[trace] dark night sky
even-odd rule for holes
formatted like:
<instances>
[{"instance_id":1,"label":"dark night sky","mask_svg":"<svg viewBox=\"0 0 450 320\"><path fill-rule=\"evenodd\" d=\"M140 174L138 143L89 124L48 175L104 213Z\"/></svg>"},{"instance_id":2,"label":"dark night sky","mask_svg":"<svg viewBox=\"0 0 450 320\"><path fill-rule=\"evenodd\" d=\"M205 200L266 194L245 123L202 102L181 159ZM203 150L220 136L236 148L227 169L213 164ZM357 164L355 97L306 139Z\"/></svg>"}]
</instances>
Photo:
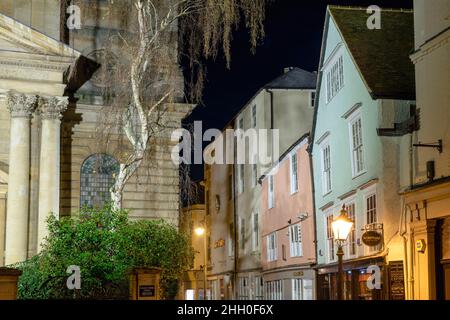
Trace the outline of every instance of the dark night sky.
<instances>
[{"instance_id":1,"label":"dark night sky","mask_svg":"<svg viewBox=\"0 0 450 320\"><path fill-rule=\"evenodd\" d=\"M318 66L326 7L329 4L367 7L371 5L378 5L382 8L412 8L412 0L331 0L327 1L319 0L274 0L267 8L265 28L266 37L257 49L254 56L250 51L247 30L241 29L235 32L232 44L232 59L231 70L227 69L223 59L219 58L214 61L209 61L207 65L208 71L203 100L203 105L199 105L187 119L186 123L203 120L203 130L210 128L222 129L255 93L262 86L281 74L284 67L292 66L297 67L310 71L316 71ZM202 178L202 166L192 166L192 176L195 181Z\"/></svg>"}]
</instances>

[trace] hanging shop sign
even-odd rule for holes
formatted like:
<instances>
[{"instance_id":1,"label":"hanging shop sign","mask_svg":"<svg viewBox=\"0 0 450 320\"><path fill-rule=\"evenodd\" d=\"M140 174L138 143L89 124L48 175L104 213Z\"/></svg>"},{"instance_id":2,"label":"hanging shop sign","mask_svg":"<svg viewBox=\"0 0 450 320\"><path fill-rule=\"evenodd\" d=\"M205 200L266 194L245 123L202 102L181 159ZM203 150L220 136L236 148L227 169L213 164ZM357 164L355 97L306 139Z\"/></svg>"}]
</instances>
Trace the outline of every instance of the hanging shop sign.
<instances>
[{"instance_id":1,"label":"hanging shop sign","mask_svg":"<svg viewBox=\"0 0 450 320\"><path fill-rule=\"evenodd\" d=\"M371 247L376 246L380 244L382 240L382 236L381 233L373 230L368 230L363 233L361 239L364 244Z\"/></svg>"}]
</instances>

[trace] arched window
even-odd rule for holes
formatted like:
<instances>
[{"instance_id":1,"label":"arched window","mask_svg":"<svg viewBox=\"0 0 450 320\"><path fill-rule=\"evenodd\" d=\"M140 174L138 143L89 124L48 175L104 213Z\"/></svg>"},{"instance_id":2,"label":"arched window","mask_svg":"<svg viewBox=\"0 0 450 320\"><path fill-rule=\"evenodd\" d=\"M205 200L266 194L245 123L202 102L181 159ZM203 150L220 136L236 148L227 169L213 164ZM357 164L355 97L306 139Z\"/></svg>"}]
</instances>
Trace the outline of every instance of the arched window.
<instances>
[{"instance_id":1,"label":"arched window","mask_svg":"<svg viewBox=\"0 0 450 320\"><path fill-rule=\"evenodd\" d=\"M82 165L81 170L81 179L80 202L81 206L96 207L102 207L107 202L111 200L110 189L114 183L115 177L119 171L119 162L113 157L106 154L94 154L87 158Z\"/></svg>"}]
</instances>

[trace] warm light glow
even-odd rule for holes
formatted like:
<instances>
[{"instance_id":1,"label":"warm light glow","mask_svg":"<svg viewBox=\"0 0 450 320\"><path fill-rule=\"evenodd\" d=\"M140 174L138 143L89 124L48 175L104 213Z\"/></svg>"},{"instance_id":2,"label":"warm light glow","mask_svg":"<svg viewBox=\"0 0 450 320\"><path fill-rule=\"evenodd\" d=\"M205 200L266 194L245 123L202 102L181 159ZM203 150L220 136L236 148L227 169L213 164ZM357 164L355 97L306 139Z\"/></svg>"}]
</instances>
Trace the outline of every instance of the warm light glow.
<instances>
[{"instance_id":1,"label":"warm light glow","mask_svg":"<svg viewBox=\"0 0 450 320\"><path fill-rule=\"evenodd\" d=\"M195 229L195 232L197 236L202 236L205 232L205 228L201 227L199 227Z\"/></svg>"},{"instance_id":2,"label":"warm light glow","mask_svg":"<svg viewBox=\"0 0 450 320\"><path fill-rule=\"evenodd\" d=\"M335 240L343 241L347 240L347 238L353 226L353 221L352 221L347 217L347 213L344 207L343 208L339 217L335 219L332 223L332 227Z\"/></svg>"}]
</instances>

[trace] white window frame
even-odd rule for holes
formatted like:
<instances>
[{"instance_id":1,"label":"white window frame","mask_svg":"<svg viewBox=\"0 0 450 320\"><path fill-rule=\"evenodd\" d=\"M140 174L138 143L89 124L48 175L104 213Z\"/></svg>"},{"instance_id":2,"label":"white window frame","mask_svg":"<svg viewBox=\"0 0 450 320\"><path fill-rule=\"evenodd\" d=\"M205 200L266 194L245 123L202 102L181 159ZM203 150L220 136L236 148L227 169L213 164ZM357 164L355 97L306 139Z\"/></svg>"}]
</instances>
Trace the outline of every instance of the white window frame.
<instances>
[{"instance_id":1,"label":"white window frame","mask_svg":"<svg viewBox=\"0 0 450 320\"><path fill-rule=\"evenodd\" d=\"M332 222L334 218L333 209L329 209L323 212L324 222L324 231L325 229L324 235L325 241L326 255L326 259L328 263L331 263L336 261L336 246L335 244L333 232L331 226L332 225L328 226L328 218L330 217ZM328 236L331 235L331 237Z\"/></svg>"},{"instance_id":2,"label":"white window frame","mask_svg":"<svg viewBox=\"0 0 450 320\"><path fill-rule=\"evenodd\" d=\"M380 223L381 219L381 208L379 205L379 194L378 196L376 185L373 185L364 190L364 194L363 198L364 202L363 209L364 207L364 213L363 220L365 225ZM374 196L375 198L375 215L376 219L373 221L369 221L368 218L368 210L369 210L367 202L369 198L373 197ZM365 246L365 253L368 254L372 254L381 250L382 248L382 244L380 244L380 245L372 247Z\"/></svg>"},{"instance_id":3,"label":"white window frame","mask_svg":"<svg viewBox=\"0 0 450 320\"><path fill-rule=\"evenodd\" d=\"M234 247L234 229L235 227L233 223L229 223L228 226L228 255L229 257L233 257L235 248Z\"/></svg>"},{"instance_id":4,"label":"white window frame","mask_svg":"<svg viewBox=\"0 0 450 320\"><path fill-rule=\"evenodd\" d=\"M354 113L351 117L348 122L349 138L350 154L352 170L352 179L363 174L366 172L365 165L365 158L363 132L363 126L361 112L359 111ZM360 125L359 130L359 137L354 137L354 125L359 121ZM355 139L360 140L360 145L359 143L357 147L355 144ZM358 171L359 162L361 166ZM358 155L361 157L359 159Z\"/></svg>"},{"instance_id":5,"label":"white window frame","mask_svg":"<svg viewBox=\"0 0 450 320\"><path fill-rule=\"evenodd\" d=\"M255 103L251 108L251 120L252 128L256 128L257 126L257 107Z\"/></svg>"},{"instance_id":6,"label":"white window frame","mask_svg":"<svg viewBox=\"0 0 450 320\"><path fill-rule=\"evenodd\" d=\"M290 257L302 257L303 255L302 233L302 228L301 223L300 223L293 225L289 226L289 231L290 253Z\"/></svg>"},{"instance_id":7,"label":"white window frame","mask_svg":"<svg viewBox=\"0 0 450 320\"><path fill-rule=\"evenodd\" d=\"M238 175L238 186L239 194L242 194L244 191L245 170L245 165L243 164L239 164L237 165Z\"/></svg>"},{"instance_id":8,"label":"white window frame","mask_svg":"<svg viewBox=\"0 0 450 320\"><path fill-rule=\"evenodd\" d=\"M278 233L274 232L268 235L267 236L267 261L270 262L277 261L277 234Z\"/></svg>"},{"instance_id":9,"label":"white window frame","mask_svg":"<svg viewBox=\"0 0 450 320\"><path fill-rule=\"evenodd\" d=\"M369 224L378 223L379 219L378 214L378 199L377 195L375 191L371 191L373 192L369 192L364 195L364 205L365 211L364 209L365 220L365 224ZM373 198L371 197L375 197L375 200L374 207L369 209L367 202L370 199L368 198ZM368 212L370 210L374 210L375 212L374 217L375 215L375 219L373 219L373 213L371 214L372 216L369 222L369 217Z\"/></svg>"},{"instance_id":10,"label":"white window frame","mask_svg":"<svg viewBox=\"0 0 450 320\"><path fill-rule=\"evenodd\" d=\"M326 91L326 98L327 104L331 102L338 94L342 89L345 85L344 68L344 60L342 52L333 57L324 73L325 77L324 76Z\"/></svg>"},{"instance_id":11,"label":"white window frame","mask_svg":"<svg viewBox=\"0 0 450 320\"><path fill-rule=\"evenodd\" d=\"M291 195L297 192L298 192L299 187L298 186L298 157L297 153L294 153L290 155L290 183Z\"/></svg>"},{"instance_id":12,"label":"white window frame","mask_svg":"<svg viewBox=\"0 0 450 320\"><path fill-rule=\"evenodd\" d=\"M275 204L275 186L274 175L269 175L268 178L268 209L270 209L274 208Z\"/></svg>"},{"instance_id":13,"label":"white window frame","mask_svg":"<svg viewBox=\"0 0 450 320\"><path fill-rule=\"evenodd\" d=\"M239 277L238 280L238 299L241 300L249 300L249 277Z\"/></svg>"},{"instance_id":14,"label":"white window frame","mask_svg":"<svg viewBox=\"0 0 450 320\"><path fill-rule=\"evenodd\" d=\"M320 146L321 150L321 166L322 170L321 174L322 182L322 194L324 195L328 194L332 191L333 187L332 170L331 147L331 146L328 139L327 140L323 142ZM325 164L326 156L326 150L328 149L329 168L326 168Z\"/></svg>"},{"instance_id":15,"label":"white window frame","mask_svg":"<svg viewBox=\"0 0 450 320\"><path fill-rule=\"evenodd\" d=\"M256 163L254 164L252 164L252 187L255 188L257 186L258 182L257 183L258 179L258 167Z\"/></svg>"},{"instance_id":16,"label":"white window frame","mask_svg":"<svg viewBox=\"0 0 450 320\"><path fill-rule=\"evenodd\" d=\"M254 212L252 215L252 249L254 252L259 250L260 244L260 233L259 218L259 214L258 212Z\"/></svg>"},{"instance_id":17,"label":"white window frame","mask_svg":"<svg viewBox=\"0 0 450 320\"><path fill-rule=\"evenodd\" d=\"M283 290L284 292L283 284L283 280L279 280L267 281L266 284L266 300L283 300Z\"/></svg>"},{"instance_id":18,"label":"white window frame","mask_svg":"<svg viewBox=\"0 0 450 320\"><path fill-rule=\"evenodd\" d=\"M309 96L309 104L311 108L314 108L317 97L316 95L316 91L315 90L311 90L313 91L310 91Z\"/></svg>"},{"instance_id":19,"label":"white window frame","mask_svg":"<svg viewBox=\"0 0 450 320\"><path fill-rule=\"evenodd\" d=\"M349 258L354 258L358 256L358 249L357 240L358 236L357 227L357 208L355 199L351 199L346 202L345 205L347 212L349 220L350 219L354 222L353 227L348 237L347 244L346 257ZM353 235L353 241L355 250L353 254L351 251L351 247L352 233ZM353 213L351 212L350 207L353 206Z\"/></svg>"},{"instance_id":20,"label":"white window frame","mask_svg":"<svg viewBox=\"0 0 450 320\"><path fill-rule=\"evenodd\" d=\"M263 300L264 298L264 284L263 277L261 276L255 276L254 281L255 292L254 296L254 300Z\"/></svg>"},{"instance_id":21,"label":"white window frame","mask_svg":"<svg viewBox=\"0 0 450 320\"><path fill-rule=\"evenodd\" d=\"M291 278L292 296L292 300L313 300L313 280L311 279L299 278L293 278L292 280Z\"/></svg>"},{"instance_id":22,"label":"white window frame","mask_svg":"<svg viewBox=\"0 0 450 320\"><path fill-rule=\"evenodd\" d=\"M239 233L240 237L239 246L241 252L244 253L246 252L245 238L246 234L246 223L245 218L241 217L240 220Z\"/></svg>"}]
</instances>

